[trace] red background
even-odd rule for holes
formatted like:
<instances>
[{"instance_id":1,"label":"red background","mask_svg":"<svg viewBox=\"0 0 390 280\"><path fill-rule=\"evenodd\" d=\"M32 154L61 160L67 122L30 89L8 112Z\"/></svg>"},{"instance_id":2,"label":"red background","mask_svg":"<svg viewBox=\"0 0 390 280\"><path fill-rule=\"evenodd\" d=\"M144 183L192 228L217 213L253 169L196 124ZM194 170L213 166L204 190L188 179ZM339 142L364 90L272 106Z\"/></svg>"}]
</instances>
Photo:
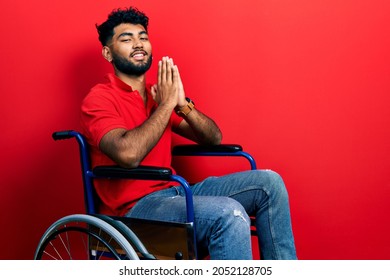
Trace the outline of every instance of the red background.
<instances>
[{"instance_id":1,"label":"red background","mask_svg":"<svg viewBox=\"0 0 390 280\"><path fill-rule=\"evenodd\" d=\"M83 205L77 147L74 141L55 142L50 138L53 130L78 129L78 115L81 99L112 67L102 59L94 24L102 22L113 8L134 4L150 16L150 34L154 49L155 61L149 79L155 81L156 61L164 55L172 56L180 68L187 94L196 101L197 106L215 119L223 130L225 143L239 143L257 159L259 167L272 169L283 175L290 194L292 217L298 254L300 259L390 259L390 202L389 158L390 150L390 51L390 2L377 0L321 0L169 1L99 1L93 0L73 1L2 1L0 12L1 44L1 136L0 219L2 247L0 259L31 259L42 234L51 223L65 215L84 212ZM232 171L235 167L216 161L195 161L190 170L212 167L218 172Z\"/></svg>"}]
</instances>

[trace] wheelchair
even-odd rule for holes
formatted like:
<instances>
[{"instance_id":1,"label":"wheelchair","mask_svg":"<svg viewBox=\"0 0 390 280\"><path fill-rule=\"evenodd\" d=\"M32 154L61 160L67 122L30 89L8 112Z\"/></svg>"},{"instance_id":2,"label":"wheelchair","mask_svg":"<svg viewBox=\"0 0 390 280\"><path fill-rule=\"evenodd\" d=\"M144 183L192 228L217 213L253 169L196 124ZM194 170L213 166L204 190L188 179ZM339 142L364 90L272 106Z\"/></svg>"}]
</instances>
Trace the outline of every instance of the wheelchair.
<instances>
[{"instance_id":1,"label":"wheelchair","mask_svg":"<svg viewBox=\"0 0 390 280\"><path fill-rule=\"evenodd\" d=\"M136 168L124 168L117 166L98 166L92 169L90 164L88 143L82 134L73 130L54 132L52 136L54 140L76 139L78 143L84 191L84 199L86 210L86 214L75 214L63 217L49 226L41 238L35 252L34 260L102 260L106 259L129 260L184 259L198 259L196 247L196 237L194 227L194 212L191 188L189 183L182 177L172 173L172 169L149 166L140 166ZM155 180L172 181L180 184L185 191L186 197L186 223L168 222L102 215L97 212L99 200L93 186L93 181L103 178L108 179ZM256 163L253 157L239 145L231 145L223 144L215 146L205 146L194 144L175 146L171 153L175 156L224 156L243 157L248 160L251 169L256 169ZM256 232L253 224L251 231L254 236Z\"/></svg>"}]
</instances>

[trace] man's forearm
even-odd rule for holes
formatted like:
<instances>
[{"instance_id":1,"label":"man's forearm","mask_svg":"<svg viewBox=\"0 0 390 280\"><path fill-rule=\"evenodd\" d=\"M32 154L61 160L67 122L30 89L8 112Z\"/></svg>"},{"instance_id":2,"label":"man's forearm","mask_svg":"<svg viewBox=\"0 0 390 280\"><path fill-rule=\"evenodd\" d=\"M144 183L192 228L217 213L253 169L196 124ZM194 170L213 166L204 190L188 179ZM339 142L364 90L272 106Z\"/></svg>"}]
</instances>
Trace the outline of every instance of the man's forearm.
<instances>
[{"instance_id":1,"label":"man's forearm","mask_svg":"<svg viewBox=\"0 0 390 280\"><path fill-rule=\"evenodd\" d=\"M185 119L192 131L194 138L193 140L200 144L207 145L217 145L221 143L222 139L222 134L219 128L213 120L198 110L194 109L185 117Z\"/></svg>"},{"instance_id":2,"label":"man's forearm","mask_svg":"<svg viewBox=\"0 0 390 280\"><path fill-rule=\"evenodd\" d=\"M132 168L137 167L149 152L150 152L160 139L166 128L173 110L170 106L158 106L152 115L142 125L130 130L121 130L109 132L102 139L100 146L101 150L121 166Z\"/></svg>"}]
</instances>

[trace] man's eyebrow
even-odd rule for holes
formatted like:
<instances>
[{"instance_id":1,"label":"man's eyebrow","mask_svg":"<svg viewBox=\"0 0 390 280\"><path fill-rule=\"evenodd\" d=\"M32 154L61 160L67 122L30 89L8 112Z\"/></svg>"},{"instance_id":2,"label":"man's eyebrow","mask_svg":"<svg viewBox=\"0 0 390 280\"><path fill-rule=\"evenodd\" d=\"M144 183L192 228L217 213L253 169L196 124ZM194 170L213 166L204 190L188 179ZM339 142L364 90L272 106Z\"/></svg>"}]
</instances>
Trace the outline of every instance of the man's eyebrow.
<instances>
[{"instance_id":1,"label":"man's eyebrow","mask_svg":"<svg viewBox=\"0 0 390 280\"><path fill-rule=\"evenodd\" d=\"M122 37L127 36L133 37L135 35L131 32L123 32L125 33L121 33L118 37L118 38ZM145 31L141 31L137 34L140 35L145 35L143 34L147 35L147 32Z\"/></svg>"}]
</instances>

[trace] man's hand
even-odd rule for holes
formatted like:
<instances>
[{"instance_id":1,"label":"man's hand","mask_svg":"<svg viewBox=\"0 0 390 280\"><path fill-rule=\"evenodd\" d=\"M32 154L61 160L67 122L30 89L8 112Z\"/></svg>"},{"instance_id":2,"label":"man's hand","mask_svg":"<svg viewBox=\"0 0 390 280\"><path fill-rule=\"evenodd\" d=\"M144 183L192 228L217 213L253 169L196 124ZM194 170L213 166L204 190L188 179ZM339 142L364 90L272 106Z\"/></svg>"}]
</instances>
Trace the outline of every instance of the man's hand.
<instances>
[{"instance_id":1,"label":"man's hand","mask_svg":"<svg viewBox=\"0 0 390 280\"><path fill-rule=\"evenodd\" d=\"M158 66L158 80L157 84L152 86L151 93L153 98L159 105L162 104L174 102L176 104L172 107L178 106L179 107L186 106L187 102L185 98L185 94L183 85L177 65L173 64L173 59L168 57L163 57Z\"/></svg>"},{"instance_id":2,"label":"man's hand","mask_svg":"<svg viewBox=\"0 0 390 280\"><path fill-rule=\"evenodd\" d=\"M151 93L155 101L160 105L165 105L169 106L173 109L174 107L178 105L180 99L185 99L184 92L178 69L176 65L174 65L172 58L164 57L159 61L158 68L158 83L151 88Z\"/></svg>"},{"instance_id":3,"label":"man's hand","mask_svg":"<svg viewBox=\"0 0 390 280\"><path fill-rule=\"evenodd\" d=\"M181 78L178 68L176 66L178 74L179 88L178 102L177 105L179 108L184 106L188 103L187 102L185 98L186 97L183 84Z\"/></svg>"}]
</instances>

